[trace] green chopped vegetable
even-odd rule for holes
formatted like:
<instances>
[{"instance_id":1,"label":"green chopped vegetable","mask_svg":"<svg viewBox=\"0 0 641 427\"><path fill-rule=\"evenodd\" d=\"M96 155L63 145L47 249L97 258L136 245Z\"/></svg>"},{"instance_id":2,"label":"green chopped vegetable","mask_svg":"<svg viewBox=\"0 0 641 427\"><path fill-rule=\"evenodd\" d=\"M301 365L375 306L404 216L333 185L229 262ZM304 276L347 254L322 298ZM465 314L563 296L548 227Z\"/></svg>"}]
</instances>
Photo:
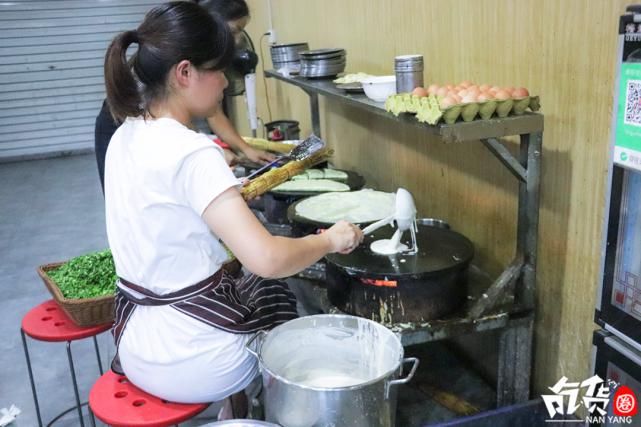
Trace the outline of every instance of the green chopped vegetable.
<instances>
[{"instance_id":1,"label":"green chopped vegetable","mask_svg":"<svg viewBox=\"0 0 641 427\"><path fill-rule=\"evenodd\" d=\"M70 299L82 299L93 298L115 294L117 277L114 263L111 251L108 249L98 252L79 256L70 260L54 270L50 270L46 273L58 286L65 298Z\"/></svg>"}]
</instances>

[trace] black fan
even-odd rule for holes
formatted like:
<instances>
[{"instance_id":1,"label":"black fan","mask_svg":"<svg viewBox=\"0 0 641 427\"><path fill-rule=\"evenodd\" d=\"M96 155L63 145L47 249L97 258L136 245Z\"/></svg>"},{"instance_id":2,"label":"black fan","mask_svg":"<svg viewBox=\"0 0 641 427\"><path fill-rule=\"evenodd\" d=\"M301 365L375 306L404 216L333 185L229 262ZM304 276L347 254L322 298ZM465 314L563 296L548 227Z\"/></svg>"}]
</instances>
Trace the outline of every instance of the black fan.
<instances>
[{"instance_id":1,"label":"black fan","mask_svg":"<svg viewBox=\"0 0 641 427\"><path fill-rule=\"evenodd\" d=\"M254 45L249 35L243 30L240 35L240 39L236 43L235 51L231 66L227 70L225 74L229 83L224 92L226 96L237 96L242 95L245 91L245 75L254 73L258 60Z\"/></svg>"}]
</instances>

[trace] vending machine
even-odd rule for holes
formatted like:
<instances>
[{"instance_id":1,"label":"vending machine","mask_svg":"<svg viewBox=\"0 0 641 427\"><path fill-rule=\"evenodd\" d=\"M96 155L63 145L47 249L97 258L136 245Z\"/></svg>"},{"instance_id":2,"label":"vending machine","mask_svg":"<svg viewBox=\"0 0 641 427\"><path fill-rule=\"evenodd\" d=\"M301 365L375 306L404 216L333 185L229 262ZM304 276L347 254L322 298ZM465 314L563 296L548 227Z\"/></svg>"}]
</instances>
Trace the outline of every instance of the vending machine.
<instances>
[{"instance_id":1,"label":"vending machine","mask_svg":"<svg viewBox=\"0 0 641 427\"><path fill-rule=\"evenodd\" d=\"M595 312L595 322L603 329L593 334L593 371L601 377L629 387L641 398L641 5L627 7L627 13L620 17L615 89L615 102L613 107L608 189L601 263L601 277ZM641 415L633 419L633 425L641 425Z\"/></svg>"}]
</instances>

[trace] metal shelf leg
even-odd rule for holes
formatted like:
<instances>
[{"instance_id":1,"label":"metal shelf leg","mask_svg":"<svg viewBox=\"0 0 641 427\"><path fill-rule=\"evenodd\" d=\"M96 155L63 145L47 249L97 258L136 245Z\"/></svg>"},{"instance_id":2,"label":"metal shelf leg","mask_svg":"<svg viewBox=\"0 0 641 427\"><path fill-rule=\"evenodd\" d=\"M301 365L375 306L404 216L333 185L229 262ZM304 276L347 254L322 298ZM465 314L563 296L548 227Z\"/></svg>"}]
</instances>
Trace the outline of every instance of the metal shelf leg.
<instances>
[{"instance_id":1,"label":"metal shelf leg","mask_svg":"<svg viewBox=\"0 0 641 427\"><path fill-rule=\"evenodd\" d=\"M531 354L532 348L533 316L529 315L528 317L512 321L502 332L499 340L497 402L498 407L528 401L530 393Z\"/></svg>"},{"instance_id":2,"label":"metal shelf leg","mask_svg":"<svg viewBox=\"0 0 641 427\"><path fill-rule=\"evenodd\" d=\"M320 112L319 109L319 98L317 93L308 91L305 91L309 97L310 102L310 106L312 127L313 134L321 138Z\"/></svg>"},{"instance_id":3,"label":"metal shelf leg","mask_svg":"<svg viewBox=\"0 0 641 427\"><path fill-rule=\"evenodd\" d=\"M537 246L539 215L540 183L541 167L542 133L537 131L536 133L520 135L520 161L527 171L527 181L519 183L517 238L517 253L524 255L524 263L522 277L515 289L515 298L518 306L522 309L533 309L535 304Z\"/></svg>"}]
</instances>

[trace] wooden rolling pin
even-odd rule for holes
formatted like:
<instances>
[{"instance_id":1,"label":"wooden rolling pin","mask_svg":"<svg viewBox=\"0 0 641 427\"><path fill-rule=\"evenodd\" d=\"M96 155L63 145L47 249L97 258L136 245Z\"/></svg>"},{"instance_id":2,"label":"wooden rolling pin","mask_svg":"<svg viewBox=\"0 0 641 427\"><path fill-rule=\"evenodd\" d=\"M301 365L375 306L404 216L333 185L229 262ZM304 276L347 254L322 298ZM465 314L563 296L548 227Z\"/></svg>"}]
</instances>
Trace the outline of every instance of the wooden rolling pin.
<instances>
[{"instance_id":1,"label":"wooden rolling pin","mask_svg":"<svg viewBox=\"0 0 641 427\"><path fill-rule=\"evenodd\" d=\"M257 197L267 192L276 186L288 180L292 177L299 174L315 165L326 161L333 153L332 149L324 148L306 159L299 161L292 161L281 167L272 169L260 176L252 180L245 186L241 190L241 195L247 200Z\"/></svg>"},{"instance_id":2,"label":"wooden rolling pin","mask_svg":"<svg viewBox=\"0 0 641 427\"><path fill-rule=\"evenodd\" d=\"M269 141L265 139L260 138L246 137L242 138L251 146L258 149L280 153L286 154L290 152L295 146L295 144L280 142Z\"/></svg>"}]
</instances>

